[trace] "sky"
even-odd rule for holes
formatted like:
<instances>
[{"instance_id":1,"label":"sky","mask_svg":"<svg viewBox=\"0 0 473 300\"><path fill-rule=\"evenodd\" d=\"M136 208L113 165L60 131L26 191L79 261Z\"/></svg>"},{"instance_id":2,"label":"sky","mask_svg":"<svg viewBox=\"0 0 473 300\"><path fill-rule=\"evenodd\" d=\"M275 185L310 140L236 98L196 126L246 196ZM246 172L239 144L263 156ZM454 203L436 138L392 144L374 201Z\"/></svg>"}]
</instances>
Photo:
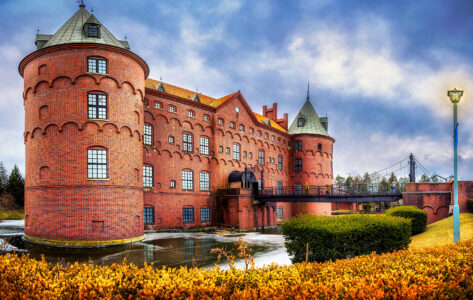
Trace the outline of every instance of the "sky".
<instances>
[{"instance_id":1,"label":"sky","mask_svg":"<svg viewBox=\"0 0 473 300\"><path fill-rule=\"evenodd\" d=\"M151 77L218 98L239 90L255 112L261 113L263 106L278 102L279 115L288 112L290 123L304 103L309 81L311 100L320 116L329 116L329 133L336 141L334 147L334 174L344 176L367 172L372 173L394 164L387 172L402 168L407 163L396 164L412 153L428 172L446 177L453 173L453 107L447 96L447 91L455 87L465 91L459 107L459 178L473 180L473 51L473 0L399 0L395 1L355 0L282 1L248 0L197 1L119 0L85 0L86 7L119 39L127 38L132 50L148 62ZM78 10L78 2L73 0L0 0L0 24L2 31L0 47L0 160L9 169L16 163L24 172L24 109L22 101L23 81L18 72L18 65L22 58L35 50L35 33L52 34ZM396 172L397 176L408 176L408 168ZM418 168L418 177L424 172Z\"/></svg>"}]
</instances>

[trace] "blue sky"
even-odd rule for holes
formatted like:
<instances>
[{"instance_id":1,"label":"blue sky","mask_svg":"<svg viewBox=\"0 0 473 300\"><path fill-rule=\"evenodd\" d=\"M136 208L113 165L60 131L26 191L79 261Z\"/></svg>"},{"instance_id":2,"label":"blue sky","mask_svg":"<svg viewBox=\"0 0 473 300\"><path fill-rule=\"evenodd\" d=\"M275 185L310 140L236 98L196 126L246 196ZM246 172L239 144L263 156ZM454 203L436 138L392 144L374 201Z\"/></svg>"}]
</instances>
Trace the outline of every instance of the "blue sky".
<instances>
[{"instance_id":1,"label":"blue sky","mask_svg":"<svg viewBox=\"0 0 473 300\"><path fill-rule=\"evenodd\" d=\"M408 156L412 152L429 171L445 176L452 175L452 106L445 94L448 89L455 87L464 89L465 93L459 108L460 127L459 176L464 179L473 179L473 117L473 50L473 1L464 0L370 1L327 1L218 1L86 0L85 4L108 29L121 40L126 35L133 51L145 59L151 68L150 77L191 89L193 89L217 98L240 89L254 111L261 112L261 106L278 102L280 114L287 111L291 122L305 100L307 81L311 83L311 99L320 116L329 116L329 132L336 140L334 151L334 172L341 175L377 171ZM24 171L24 112L22 102L23 81L16 70L22 57L35 50L34 39L38 26L41 33L54 33L78 8L76 1L2 0L0 4L2 36L0 44L0 159L10 168L15 162Z\"/></svg>"}]
</instances>

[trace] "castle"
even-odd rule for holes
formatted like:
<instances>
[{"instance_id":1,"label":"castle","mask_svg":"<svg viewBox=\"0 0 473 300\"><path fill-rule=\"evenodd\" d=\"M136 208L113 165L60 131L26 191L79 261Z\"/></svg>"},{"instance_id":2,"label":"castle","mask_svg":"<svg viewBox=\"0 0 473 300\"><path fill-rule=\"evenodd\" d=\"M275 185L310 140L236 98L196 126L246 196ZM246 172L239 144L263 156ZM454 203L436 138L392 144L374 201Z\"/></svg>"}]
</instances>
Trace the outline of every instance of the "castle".
<instances>
[{"instance_id":1,"label":"castle","mask_svg":"<svg viewBox=\"0 0 473 300\"><path fill-rule=\"evenodd\" d=\"M90 247L129 243L143 239L145 229L217 225L244 228L257 228L274 225L299 213L331 214L331 203L258 203L252 199L252 188L277 187L278 191L289 186L300 192L305 185L331 185L333 181L333 138L328 135L328 119L318 116L307 95L307 100L289 127L287 114L278 119L277 103L270 108L263 106L263 115L253 112L240 91L219 98L215 98L147 77L150 69L144 60L131 51L128 43L117 39L82 3L79 9L55 34L37 34L35 42L37 49L20 62L19 71L24 80L26 170L25 207L25 240L35 243L57 246Z\"/></svg>"}]
</instances>

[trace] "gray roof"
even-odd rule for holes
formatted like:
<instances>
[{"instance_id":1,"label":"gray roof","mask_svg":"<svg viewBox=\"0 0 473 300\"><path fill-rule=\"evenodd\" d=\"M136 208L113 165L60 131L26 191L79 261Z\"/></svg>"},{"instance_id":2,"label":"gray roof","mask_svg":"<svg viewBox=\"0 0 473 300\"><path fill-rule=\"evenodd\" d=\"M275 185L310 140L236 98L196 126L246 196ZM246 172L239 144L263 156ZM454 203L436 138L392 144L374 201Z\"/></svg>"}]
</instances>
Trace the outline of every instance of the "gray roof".
<instances>
[{"instance_id":1,"label":"gray roof","mask_svg":"<svg viewBox=\"0 0 473 300\"><path fill-rule=\"evenodd\" d=\"M111 32L96 19L94 15L90 14L84 7L80 7L80 9L46 42L42 48L61 44L76 43L93 43L110 45L125 49L129 49L129 45L127 48L127 43L123 43L123 41L119 41ZM100 30L100 34L98 38L91 37L87 37L83 29L85 23L90 23L99 24Z\"/></svg>"},{"instance_id":2,"label":"gray roof","mask_svg":"<svg viewBox=\"0 0 473 300\"><path fill-rule=\"evenodd\" d=\"M310 101L308 96L306 101L294 120L291 125L288 132L291 134L317 134L326 136L330 136L329 135L326 128L322 123L315 109ZM305 121L303 126L298 126L298 119L302 117ZM329 120L325 120L326 127Z\"/></svg>"}]
</instances>

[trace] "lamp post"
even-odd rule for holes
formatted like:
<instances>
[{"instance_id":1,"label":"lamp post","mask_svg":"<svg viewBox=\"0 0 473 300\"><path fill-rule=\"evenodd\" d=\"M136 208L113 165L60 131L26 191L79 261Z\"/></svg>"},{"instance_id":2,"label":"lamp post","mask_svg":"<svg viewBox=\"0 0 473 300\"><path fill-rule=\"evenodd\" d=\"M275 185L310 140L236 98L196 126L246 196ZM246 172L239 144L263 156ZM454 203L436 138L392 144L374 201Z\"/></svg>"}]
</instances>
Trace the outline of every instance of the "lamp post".
<instances>
[{"instance_id":1,"label":"lamp post","mask_svg":"<svg viewBox=\"0 0 473 300\"><path fill-rule=\"evenodd\" d=\"M458 135L457 108L457 105L461 98L463 94L463 90L458 90L455 88L454 90L450 90L447 94L454 106L454 124L453 122L454 128L454 201L453 212L454 234L454 241L455 243L460 241L460 223L459 216L458 193L458 188L457 165L457 157Z\"/></svg>"}]
</instances>

